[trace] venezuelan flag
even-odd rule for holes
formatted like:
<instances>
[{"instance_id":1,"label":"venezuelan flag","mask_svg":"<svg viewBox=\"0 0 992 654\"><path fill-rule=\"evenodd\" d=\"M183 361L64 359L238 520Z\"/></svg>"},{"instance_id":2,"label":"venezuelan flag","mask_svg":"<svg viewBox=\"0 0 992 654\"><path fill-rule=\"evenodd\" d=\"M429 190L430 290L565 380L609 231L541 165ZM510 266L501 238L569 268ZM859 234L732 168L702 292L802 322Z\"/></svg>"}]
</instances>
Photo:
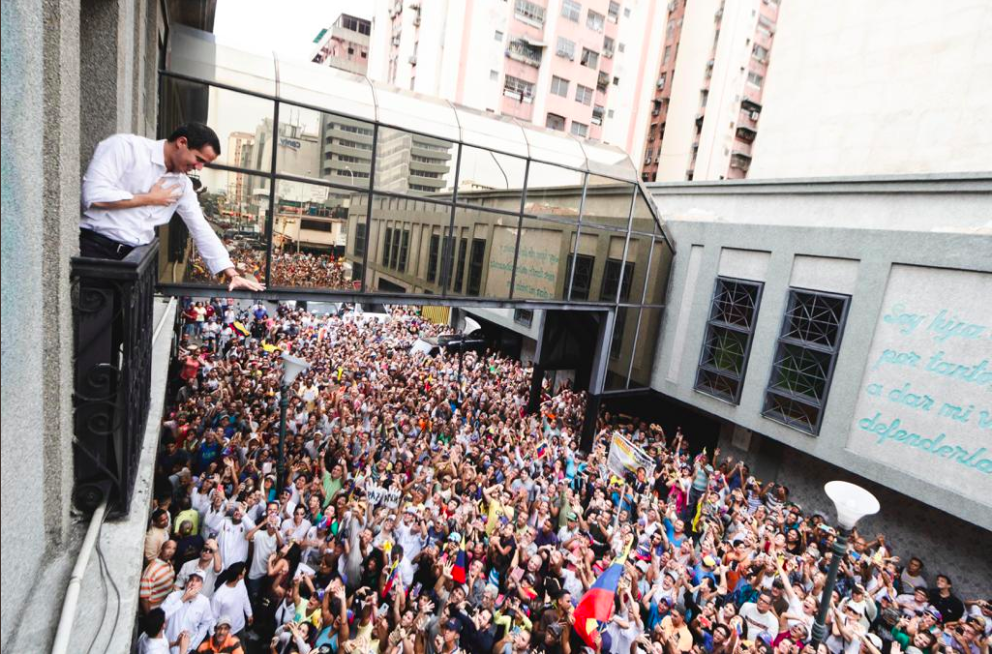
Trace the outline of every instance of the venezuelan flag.
<instances>
[{"instance_id":1,"label":"venezuelan flag","mask_svg":"<svg viewBox=\"0 0 992 654\"><path fill-rule=\"evenodd\" d=\"M235 329L244 336L248 336L250 333L248 329L246 328L244 324L239 321L235 321L233 324L234 329Z\"/></svg>"},{"instance_id":2,"label":"venezuelan flag","mask_svg":"<svg viewBox=\"0 0 992 654\"><path fill-rule=\"evenodd\" d=\"M467 556L465 548L464 540L462 540L460 547L456 555L452 571L452 578L457 584L462 584L466 583L467 573Z\"/></svg>"},{"instance_id":3,"label":"venezuelan flag","mask_svg":"<svg viewBox=\"0 0 992 654\"><path fill-rule=\"evenodd\" d=\"M539 460L544 458L547 453L547 443L543 442L538 446L537 451L537 459Z\"/></svg>"},{"instance_id":4,"label":"venezuelan flag","mask_svg":"<svg viewBox=\"0 0 992 654\"><path fill-rule=\"evenodd\" d=\"M391 565L388 576L381 593L381 597L384 598L388 597L398 573L398 565L399 561L397 560Z\"/></svg>"},{"instance_id":5,"label":"venezuelan flag","mask_svg":"<svg viewBox=\"0 0 992 654\"><path fill-rule=\"evenodd\" d=\"M591 647L595 647L594 633L605 628L614 611L614 598L618 584L624 572L624 567L630 548L629 544L622 555L616 558L611 564L597 579L593 585L582 598L574 612L574 628L583 641Z\"/></svg>"}]
</instances>

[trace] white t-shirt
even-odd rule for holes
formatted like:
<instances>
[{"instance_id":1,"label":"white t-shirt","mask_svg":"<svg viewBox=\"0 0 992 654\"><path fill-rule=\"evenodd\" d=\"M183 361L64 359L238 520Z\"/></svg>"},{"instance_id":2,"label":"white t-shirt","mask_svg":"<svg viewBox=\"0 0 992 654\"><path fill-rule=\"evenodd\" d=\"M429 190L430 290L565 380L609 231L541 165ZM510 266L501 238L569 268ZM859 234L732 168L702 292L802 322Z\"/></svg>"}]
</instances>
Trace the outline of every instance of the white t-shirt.
<instances>
[{"instance_id":1,"label":"white t-shirt","mask_svg":"<svg viewBox=\"0 0 992 654\"><path fill-rule=\"evenodd\" d=\"M169 654L170 651L168 639L163 635L156 638L151 638L143 632L138 639L138 646L137 650L138 654Z\"/></svg>"},{"instance_id":2,"label":"white t-shirt","mask_svg":"<svg viewBox=\"0 0 992 654\"><path fill-rule=\"evenodd\" d=\"M741 607L739 614L745 622L747 626L746 640L755 640L760 633L764 631L770 634L774 637L778 632L778 620L773 611L769 610L763 614L759 612L756 603L752 602L748 602Z\"/></svg>"},{"instance_id":3,"label":"white t-shirt","mask_svg":"<svg viewBox=\"0 0 992 654\"><path fill-rule=\"evenodd\" d=\"M267 573L267 567L269 556L276 551L277 545L277 537L275 533L271 535L265 530L260 530L254 534L252 542L254 543L254 551L251 564L249 569L248 578L254 580L264 577Z\"/></svg>"},{"instance_id":4,"label":"white t-shirt","mask_svg":"<svg viewBox=\"0 0 992 654\"><path fill-rule=\"evenodd\" d=\"M248 554L248 543L245 536L254 526L250 519L244 517L239 524L235 524L232 519L225 519L221 525L218 537L218 544L224 569L237 562L246 562Z\"/></svg>"}]
</instances>

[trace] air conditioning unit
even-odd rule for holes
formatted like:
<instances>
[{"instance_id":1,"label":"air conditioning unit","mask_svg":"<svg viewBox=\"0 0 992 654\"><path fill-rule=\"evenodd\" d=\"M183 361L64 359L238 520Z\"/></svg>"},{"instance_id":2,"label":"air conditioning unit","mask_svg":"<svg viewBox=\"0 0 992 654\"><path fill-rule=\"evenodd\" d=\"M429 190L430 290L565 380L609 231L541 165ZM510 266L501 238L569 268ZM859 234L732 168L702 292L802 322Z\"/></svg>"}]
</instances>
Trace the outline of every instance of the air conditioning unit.
<instances>
[{"instance_id":1,"label":"air conditioning unit","mask_svg":"<svg viewBox=\"0 0 992 654\"><path fill-rule=\"evenodd\" d=\"M421 18L419 14L414 18L413 22L413 26L420 26L421 22Z\"/></svg>"},{"instance_id":2,"label":"air conditioning unit","mask_svg":"<svg viewBox=\"0 0 992 654\"><path fill-rule=\"evenodd\" d=\"M391 8L390 8L388 12L389 16L391 19L395 18L396 14L396 13L395 9Z\"/></svg>"},{"instance_id":3,"label":"air conditioning unit","mask_svg":"<svg viewBox=\"0 0 992 654\"><path fill-rule=\"evenodd\" d=\"M677 0L671 0L668 5L668 13L672 13L675 9L677 5Z\"/></svg>"},{"instance_id":4,"label":"air conditioning unit","mask_svg":"<svg viewBox=\"0 0 992 654\"><path fill-rule=\"evenodd\" d=\"M751 120L756 121L759 119L760 113L757 111L751 111L749 115L751 119Z\"/></svg>"},{"instance_id":5,"label":"air conditioning unit","mask_svg":"<svg viewBox=\"0 0 992 654\"><path fill-rule=\"evenodd\" d=\"M396 36L392 37L392 45L397 46L399 46L401 42L400 36Z\"/></svg>"},{"instance_id":6,"label":"air conditioning unit","mask_svg":"<svg viewBox=\"0 0 992 654\"><path fill-rule=\"evenodd\" d=\"M417 63L417 59L416 55L413 55L409 57L408 61L410 65L416 65Z\"/></svg>"}]
</instances>

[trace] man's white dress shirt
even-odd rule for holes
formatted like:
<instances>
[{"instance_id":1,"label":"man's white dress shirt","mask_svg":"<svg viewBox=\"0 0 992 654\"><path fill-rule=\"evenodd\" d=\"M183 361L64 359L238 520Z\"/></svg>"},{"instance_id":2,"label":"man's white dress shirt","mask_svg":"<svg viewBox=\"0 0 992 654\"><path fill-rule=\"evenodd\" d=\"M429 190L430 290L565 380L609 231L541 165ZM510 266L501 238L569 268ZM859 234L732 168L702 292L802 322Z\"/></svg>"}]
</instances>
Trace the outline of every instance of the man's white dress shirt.
<instances>
[{"instance_id":1,"label":"man's white dress shirt","mask_svg":"<svg viewBox=\"0 0 992 654\"><path fill-rule=\"evenodd\" d=\"M184 591L178 590L169 594L161 606L166 616L166 636L170 642L176 642L183 630L190 633L190 651L194 652L215 624L216 619L211 608L210 600L202 594L197 595L187 602L182 601ZM173 654L178 654L178 647L172 647Z\"/></svg>"},{"instance_id":2,"label":"man's white dress shirt","mask_svg":"<svg viewBox=\"0 0 992 654\"><path fill-rule=\"evenodd\" d=\"M106 139L98 145L83 179L81 196L83 215L80 225L117 242L131 246L139 246L149 244L155 237L154 227L169 223L174 213L178 212L187 226L201 257L214 275L233 266L228 251L204 217L191 181L185 174L167 172L164 157L165 140L153 140L131 134L117 134ZM103 209L93 206L94 203L114 202L133 199L134 195L148 193L160 178L165 178L164 186L176 186L180 192L176 203L168 206L145 206L127 209Z\"/></svg>"}]
</instances>

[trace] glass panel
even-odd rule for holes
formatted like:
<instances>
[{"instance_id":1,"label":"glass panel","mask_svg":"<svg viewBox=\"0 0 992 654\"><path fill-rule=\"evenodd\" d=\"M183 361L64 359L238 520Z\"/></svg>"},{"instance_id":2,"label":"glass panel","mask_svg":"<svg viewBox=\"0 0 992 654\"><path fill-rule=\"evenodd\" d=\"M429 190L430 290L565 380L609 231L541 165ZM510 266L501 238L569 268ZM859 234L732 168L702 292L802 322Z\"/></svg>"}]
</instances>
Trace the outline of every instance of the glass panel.
<instances>
[{"instance_id":1,"label":"glass panel","mask_svg":"<svg viewBox=\"0 0 992 654\"><path fill-rule=\"evenodd\" d=\"M631 233L627 250L626 265L628 269L624 275L630 279L630 291L627 299L622 301L637 304L641 303L649 270L648 261L652 243L652 237L638 234Z\"/></svg>"},{"instance_id":2,"label":"glass panel","mask_svg":"<svg viewBox=\"0 0 992 654\"><path fill-rule=\"evenodd\" d=\"M456 111L461 128L461 138L464 143L526 157L528 153L528 148L521 126L508 117L498 117L491 114L486 114L464 107L457 107Z\"/></svg>"},{"instance_id":3,"label":"glass panel","mask_svg":"<svg viewBox=\"0 0 992 654\"><path fill-rule=\"evenodd\" d=\"M159 120L165 136L176 127L187 122L199 122L209 125L218 135L221 152L215 163L268 172L271 168L272 118L275 104L271 101L202 84L164 77ZM207 168L200 172L201 181L212 190L221 190L228 173ZM227 189L233 193L237 189Z\"/></svg>"},{"instance_id":4,"label":"glass panel","mask_svg":"<svg viewBox=\"0 0 992 654\"><path fill-rule=\"evenodd\" d=\"M526 163L524 159L469 146L462 146L459 179L458 202L518 213L520 209L520 196L524 186Z\"/></svg>"},{"instance_id":5,"label":"glass panel","mask_svg":"<svg viewBox=\"0 0 992 654\"><path fill-rule=\"evenodd\" d=\"M559 163L582 170L586 170L586 157L578 141L571 137L551 131L526 128L526 137L530 147L530 156L535 159Z\"/></svg>"},{"instance_id":6,"label":"glass panel","mask_svg":"<svg viewBox=\"0 0 992 654\"><path fill-rule=\"evenodd\" d=\"M273 239L272 272L269 286L288 288L315 288L341 290L360 290L361 270L357 276L352 263L346 255L351 225L349 219L350 208L363 194L337 191L326 187L293 181L278 180L277 185Z\"/></svg>"},{"instance_id":7,"label":"glass panel","mask_svg":"<svg viewBox=\"0 0 992 654\"><path fill-rule=\"evenodd\" d=\"M450 222L450 207L416 198L403 198L375 195L367 235L367 257L361 257L357 252L353 254L366 271L366 291L372 292L441 294L444 237ZM357 223L363 222L368 213L365 201L359 201L351 210L349 218Z\"/></svg>"},{"instance_id":8,"label":"glass panel","mask_svg":"<svg viewBox=\"0 0 992 654\"><path fill-rule=\"evenodd\" d=\"M476 296L501 299L509 298L511 276L517 239L518 217L470 208L458 207L456 211L454 232L448 246L450 277L448 294L455 296Z\"/></svg>"},{"instance_id":9,"label":"glass panel","mask_svg":"<svg viewBox=\"0 0 992 654\"><path fill-rule=\"evenodd\" d=\"M583 223L593 223L607 226L626 231L631 207L631 201L634 191L633 185L590 174L583 214Z\"/></svg>"},{"instance_id":10,"label":"glass panel","mask_svg":"<svg viewBox=\"0 0 992 654\"><path fill-rule=\"evenodd\" d=\"M236 267L245 275L251 275L263 282L265 278L266 251L269 243L266 234L266 218L268 210L268 179L259 176L223 171L211 171L220 175L221 183L213 189L207 188L200 193L199 197L204 216L227 248ZM184 222L177 214L168 225L160 228L161 256L167 263L162 269L161 283L202 284L218 288L222 286L198 254ZM233 185L242 190L236 199L225 191Z\"/></svg>"},{"instance_id":11,"label":"glass panel","mask_svg":"<svg viewBox=\"0 0 992 654\"><path fill-rule=\"evenodd\" d=\"M525 218L520 240L513 294L513 299L561 300L565 298L566 277L569 247L576 230L574 226Z\"/></svg>"},{"instance_id":12,"label":"glass panel","mask_svg":"<svg viewBox=\"0 0 992 654\"><path fill-rule=\"evenodd\" d=\"M817 434L820 415L820 408L816 406L773 393L767 393L763 411L763 415L781 421L794 428L813 434Z\"/></svg>"},{"instance_id":13,"label":"glass panel","mask_svg":"<svg viewBox=\"0 0 992 654\"><path fill-rule=\"evenodd\" d=\"M651 372L655 362L659 331L663 312L662 308L642 308L640 316L640 324L638 328L638 338L631 372L630 387L635 388L650 387Z\"/></svg>"},{"instance_id":14,"label":"glass panel","mask_svg":"<svg viewBox=\"0 0 992 654\"><path fill-rule=\"evenodd\" d=\"M627 153L617 148L605 145L595 144L587 141L581 144L588 159L588 166L590 171L606 174L632 181L637 179L637 170Z\"/></svg>"},{"instance_id":15,"label":"glass panel","mask_svg":"<svg viewBox=\"0 0 992 654\"><path fill-rule=\"evenodd\" d=\"M411 195L431 195L440 199L450 199L454 184L458 145L447 140L424 136L390 128L380 127L375 162L376 167L375 180L375 189Z\"/></svg>"},{"instance_id":16,"label":"glass panel","mask_svg":"<svg viewBox=\"0 0 992 654\"><path fill-rule=\"evenodd\" d=\"M637 329L637 320L640 309L625 307L620 307L617 311L613 335L610 345L609 359L606 383L606 390L626 389L629 369L633 354L634 342L634 335Z\"/></svg>"},{"instance_id":17,"label":"glass panel","mask_svg":"<svg viewBox=\"0 0 992 654\"><path fill-rule=\"evenodd\" d=\"M280 120L276 171L282 174L321 180L365 190L369 187L372 165L374 124L290 105L284 103L280 108Z\"/></svg>"},{"instance_id":18,"label":"glass panel","mask_svg":"<svg viewBox=\"0 0 992 654\"><path fill-rule=\"evenodd\" d=\"M773 377L769 388L793 395L802 395L814 402L822 402L825 398L825 394L829 377L832 355L799 346L780 343L773 367Z\"/></svg>"},{"instance_id":19,"label":"glass panel","mask_svg":"<svg viewBox=\"0 0 992 654\"><path fill-rule=\"evenodd\" d=\"M636 193L631 228L633 231L637 231L649 234L655 233L656 229L656 223L647 199L643 195L638 187Z\"/></svg>"},{"instance_id":20,"label":"glass panel","mask_svg":"<svg viewBox=\"0 0 992 654\"><path fill-rule=\"evenodd\" d=\"M574 221L578 220L581 201L584 173L562 167L531 161L528 178L525 213L535 216L541 216Z\"/></svg>"},{"instance_id":21,"label":"glass panel","mask_svg":"<svg viewBox=\"0 0 992 654\"><path fill-rule=\"evenodd\" d=\"M457 141L460 137L457 119L451 105L438 99L419 95L390 87L377 87L376 98L378 105L377 117L381 123L398 126L444 139Z\"/></svg>"},{"instance_id":22,"label":"glass panel","mask_svg":"<svg viewBox=\"0 0 992 654\"><path fill-rule=\"evenodd\" d=\"M572 300L614 303L616 290L615 279L610 283L613 293L608 297L602 297L604 277L607 271L607 261L612 259L611 269L615 278L619 278L619 265L622 261L623 244L626 234L583 224L578 234L578 246L576 246L576 232L569 236L570 249L567 256L576 251L581 258L576 268L576 274L573 278Z\"/></svg>"},{"instance_id":23,"label":"glass panel","mask_svg":"<svg viewBox=\"0 0 992 654\"><path fill-rule=\"evenodd\" d=\"M170 71L194 77L272 96L275 95L275 67L271 55L261 55L247 52L226 46L218 41L216 36L173 23L169 30L169 45L166 68Z\"/></svg>"},{"instance_id":24,"label":"glass panel","mask_svg":"<svg viewBox=\"0 0 992 654\"><path fill-rule=\"evenodd\" d=\"M711 326L708 332L703 354L701 364L738 378L742 377L744 372L749 339L749 333L733 331L728 329Z\"/></svg>"},{"instance_id":25,"label":"glass panel","mask_svg":"<svg viewBox=\"0 0 992 654\"><path fill-rule=\"evenodd\" d=\"M370 83L366 78L334 68L306 63L293 63L279 60L279 91L280 99L312 106L317 109L331 110L359 119L376 120L375 101Z\"/></svg>"},{"instance_id":26,"label":"glass panel","mask_svg":"<svg viewBox=\"0 0 992 654\"><path fill-rule=\"evenodd\" d=\"M647 279L648 288L644 303L650 305L664 305L667 299L668 281L672 266L673 254L665 241L655 239L653 246L653 252L650 264L650 272Z\"/></svg>"}]
</instances>

